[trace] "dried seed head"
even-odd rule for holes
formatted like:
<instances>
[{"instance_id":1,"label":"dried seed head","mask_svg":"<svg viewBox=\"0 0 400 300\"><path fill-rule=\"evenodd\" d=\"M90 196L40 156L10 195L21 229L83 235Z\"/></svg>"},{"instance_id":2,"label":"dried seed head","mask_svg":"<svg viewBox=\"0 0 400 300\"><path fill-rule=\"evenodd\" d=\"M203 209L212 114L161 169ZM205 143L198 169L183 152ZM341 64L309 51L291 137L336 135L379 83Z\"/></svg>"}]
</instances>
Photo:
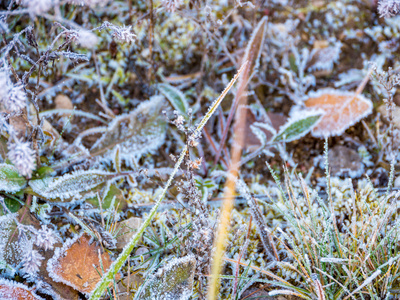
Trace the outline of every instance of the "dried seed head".
<instances>
[{"instance_id":1,"label":"dried seed head","mask_svg":"<svg viewBox=\"0 0 400 300\"><path fill-rule=\"evenodd\" d=\"M8 100L10 87L8 76L6 72L4 71L0 71L0 87L2 87L0 90L0 102L5 104L5 101Z\"/></svg>"},{"instance_id":2,"label":"dried seed head","mask_svg":"<svg viewBox=\"0 0 400 300\"><path fill-rule=\"evenodd\" d=\"M42 225L42 227L37 233L35 243L38 247L42 248L47 251L49 249L53 249L53 245L57 242L57 239L55 234L54 231L46 226Z\"/></svg>"},{"instance_id":3,"label":"dried seed head","mask_svg":"<svg viewBox=\"0 0 400 300\"><path fill-rule=\"evenodd\" d=\"M21 175L30 178L32 173L35 168L35 162L34 151L30 148L30 144L27 142L19 142L19 141L15 143L9 144L8 149L9 147L8 157L15 166L20 174Z\"/></svg>"},{"instance_id":4,"label":"dried seed head","mask_svg":"<svg viewBox=\"0 0 400 300\"><path fill-rule=\"evenodd\" d=\"M3 100L5 108L10 111L18 111L22 109L26 106L27 97L22 85L18 85L11 88L8 93L8 97Z\"/></svg>"},{"instance_id":5,"label":"dried seed head","mask_svg":"<svg viewBox=\"0 0 400 300\"><path fill-rule=\"evenodd\" d=\"M29 274L34 275L39 271L39 268L41 264L41 260L45 259L43 258L45 257L41 256L37 250L31 250L26 252L23 258L23 271Z\"/></svg>"}]
</instances>

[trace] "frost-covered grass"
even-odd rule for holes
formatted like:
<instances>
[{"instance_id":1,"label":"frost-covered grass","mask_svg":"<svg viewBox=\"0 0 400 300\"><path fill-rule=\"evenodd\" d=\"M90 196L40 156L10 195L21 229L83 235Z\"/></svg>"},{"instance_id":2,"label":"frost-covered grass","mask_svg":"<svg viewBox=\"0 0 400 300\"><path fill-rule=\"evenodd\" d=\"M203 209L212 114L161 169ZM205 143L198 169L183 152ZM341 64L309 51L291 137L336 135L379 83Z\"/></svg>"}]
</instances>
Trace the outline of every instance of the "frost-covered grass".
<instances>
[{"instance_id":1,"label":"frost-covered grass","mask_svg":"<svg viewBox=\"0 0 400 300\"><path fill-rule=\"evenodd\" d=\"M307 299L395 299L399 297L399 268L398 179L400 138L399 63L400 2L380 0L309 1L305 0L235 1L151 0L146 1L50 0L9 0L0 3L0 254L0 298L70 299L248 299L255 297L289 295Z\"/></svg>"}]
</instances>

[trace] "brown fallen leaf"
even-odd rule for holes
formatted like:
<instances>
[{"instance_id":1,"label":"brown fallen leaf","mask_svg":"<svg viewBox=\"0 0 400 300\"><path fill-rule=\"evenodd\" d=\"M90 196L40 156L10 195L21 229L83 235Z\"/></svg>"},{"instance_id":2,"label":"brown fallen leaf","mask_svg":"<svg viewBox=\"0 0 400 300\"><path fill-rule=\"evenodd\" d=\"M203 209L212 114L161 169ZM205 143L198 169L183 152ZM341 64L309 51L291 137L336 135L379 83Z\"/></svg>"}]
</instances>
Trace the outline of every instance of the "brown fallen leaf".
<instances>
[{"instance_id":1,"label":"brown fallen leaf","mask_svg":"<svg viewBox=\"0 0 400 300\"><path fill-rule=\"evenodd\" d=\"M309 98L304 102L306 107L313 109L322 109L326 114L321 118L320 122L316 125L312 131L312 135L316 137L325 137L341 135L346 129L355 124L363 118L369 115L372 111L372 102L357 92L351 92L332 89L323 89L316 92L309 94Z\"/></svg>"},{"instance_id":2,"label":"brown fallen leaf","mask_svg":"<svg viewBox=\"0 0 400 300\"><path fill-rule=\"evenodd\" d=\"M52 292L56 294L58 299L63 300L78 300L79 296L78 292L71 287L61 282L57 282L52 279L49 275L46 268L48 262L54 255L54 249L50 249L46 250L41 249L41 254L45 257L39 269L39 277L45 282L51 286ZM22 224L27 225L33 226L37 229L41 228L40 222L36 219L34 215L32 214L25 208L20 209L18 213L18 219ZM62 243L58 242L53 246L60 248L62 247ZM16 238L18 238L18 234L16 234Z\"/></svg>"},{"instance_id":3,"label":"brown fallen leaf","mask_svg":"<svg viewBox=\"0 0 400 300\"><path fill-rule=\"evenodd\" d=\"M42 300L44 299L40 297L35 294L31 291L30 291L28 287L20 283L0 278L0 299L24 300Z\"/></svg>"},{"instance_id":4,"label":"brown fallen leaf","mask_svg":"<svg viewBox=\"0 0 400 300\"><path fill-rule=\"evenodd\" d=\"M90 238L87 234L80 235L80 237L67 241L62 248L57 249L53 258L47 263L47 269L51 277L56 281L64 283L83 293L89 295L94 289L96 285L100 280L102 275L111 265L111 259L107 252L102 252L101 247L94 243L89 244ZM102 258L100 263L99 255Z\"/></svg>"}]
</instances>

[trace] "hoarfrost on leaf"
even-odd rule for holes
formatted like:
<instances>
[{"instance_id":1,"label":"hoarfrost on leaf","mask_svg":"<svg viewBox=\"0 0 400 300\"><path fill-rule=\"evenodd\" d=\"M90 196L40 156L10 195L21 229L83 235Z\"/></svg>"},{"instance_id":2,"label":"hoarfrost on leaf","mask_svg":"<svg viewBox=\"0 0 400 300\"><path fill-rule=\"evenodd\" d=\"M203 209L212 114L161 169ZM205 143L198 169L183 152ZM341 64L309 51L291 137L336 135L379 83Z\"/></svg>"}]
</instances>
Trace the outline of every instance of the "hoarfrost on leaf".
<instances>
[{"instance_id":1,"label":"hoarfrost on leaf","mask_svg":"<svg viewBox=\"0 0 400 300\"><path fill-rule=\"evenodd\" d=\"M28 287L20 283L13 281L1 278L0 279L0 299L15 300L44 300L44 299L38 296L31 291L30 291Z\"/></svg>"},{"instance_id":2,"label":"hoarfrost on leaf","mask_svg":"<svg viewBox=\"0 0 400 300\"><path fill-rule=\"evenodd\" d=\"M95 243L90 243L90 237L85 234L66 241L62 248L56 248L54 255L47 263L47 270L50 276L54 281L64 283L85 294L90 295L96 285L101 279L102 273L106 271L111 265L111 258L107 252L102 252L99 246Z\"/></svg>"},{"instance_id":3,"label":"hoarfrost on leaf","mask_svg":"<svg viewBox=\"0 0 400 300\"><path fill-rule=\"evenodd\" d=\"M339 59L341 51L341 42L336 42L334 46L330 46L322 48L313 49L310 55L312 57L308 63L308 70L314 71L315 70L321 70L332 71L334 63L336 63Z\"/></svg>"},{"instance_id":4,"label":"hoarfrost on leaf","mask_svg":"<svg viewBox=\"0 0 400 300\"><path fill-rule=\"evenodd\" d=\"M304 110L298 111L294 114L291 117L284 126L282 126L277 134L273 137L272 141L277 142L283 141L290 142L298 139L304 136L314 128L322 118L325 113L321 110L315 110L311 111Z\"/></svg>"},{"instance_id":5,"label":"hoarfrost on leaf","mask_svg":"<svg viewBox=\"0 0 400 300\"><path fill-rule=\"evenodd\" d=\"M192 254L182 258L176 258L172 260L166 265L158 270L151 279L147 281L143 287L142 292L137 292L135 299L150 300L174 299L175 300L188 300L192 294L194 276L196 265L196 259Z\"/></svg>"},{"instance_id":6,"label":"hoarfrost on leaf","mask_svg":"<svg viewBox=\"0 0 400 300\"><path fill-rule=\"evenodd\" d=\"M16 213L4 215L0 217L0 268L5 268L6 274L9 272L8 267L16 268L19 265L24 262L24 255L31 252L32 250L34 239L31 232L25 232L19 233L17 225L15 221L18 215L19 214Z\"/></svg>"},{"instance_id":7,"label":"hoarfrost on leaf","mask_svg":"<svg viewBox=\"0 0 400 300\"><path fill-rule=\"evenodd\" d=\"M139 157L143 154L147 153L156 149L162 145L165 139L166 131L166 123L164 117L161 113L163 106L164 98L160 96L154 96L151 99L140 104L132 113L118 116L110 123L107 130L103 135L93 146L90 151L92 155L111 154L116 145L120 145L120 155L122 159L131 158L135 156Z\"/></svg>"},{"instance_id":8,"label":"hoarfrost on leaf","mask_svg":"<svg viewBox=\"0 0 400 300\"><path fill-rule=\"evenodd\" d=\"M13 165L7 164L0 164L0 190L3 191L10 193L14 193L19 191L25 187L26 185L26 179L23 177L19 175L18 171Z\"/></svg>"},{"instance_id":9,"label":"hoarfrost on leaf","mask_svg":"<svg viewBox=\"0 0 400 300\"><path fill-rule=\"evenodd\" d=\"M322 109L325 113L318 124L312 129L312 135L316 137L325 137L341 135L345 130L367 116L372 112L372 102L363 96L354 92L344 91L327 88L315 92L309 93L308 98L304 103L306 107L314 109Z\"/></svg>"},{"instance_id":10,"label":"hoarfrost on leaf","mask_svg":"<svg viewBox=\"0 0 400 300\"><path fill-rule=\"evenodd\" d=\"M35 193L48 200L64 200L73 197L79 199L81 192L89 191L106 182L106 181L116 177L116 174L98 170L91 170L87 171L77 171L70 174L66 174L61 177L55 178L50 177L41 179L30 180L29 185Z\"/></svg>"}]
</instances>

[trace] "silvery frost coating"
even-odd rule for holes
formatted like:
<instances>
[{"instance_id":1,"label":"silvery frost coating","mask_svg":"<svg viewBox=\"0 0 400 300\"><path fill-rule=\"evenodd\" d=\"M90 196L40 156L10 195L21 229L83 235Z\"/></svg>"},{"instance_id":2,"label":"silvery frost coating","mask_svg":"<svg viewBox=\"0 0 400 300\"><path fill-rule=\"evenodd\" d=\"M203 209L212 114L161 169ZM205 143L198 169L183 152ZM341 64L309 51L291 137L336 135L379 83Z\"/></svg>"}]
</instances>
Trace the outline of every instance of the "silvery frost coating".
<instances>
[{"instance_id":1,"label":"silvery frost coating","mask_svg":"<svg viewBox=\"0 0 400 300\"><path fill-rule=\"evenodd\" d=\"M36 245L45 250L52 249L54 248L54 245L57 241L57 239L54 231L46 226L42 225L42 227L39 231L38 229L35 242Z\"/></svg>"},{"instance_id":2,"label":"silvery frost coating","mask_svg":"<svg viewBox=\"0 0 400 300\"><path fill-rule=\"evenodd\" d=\"M26 251L23 257L23 268L22 270L26 273L30 275L35 275L39 270L41 264L41 260L45 259L44 258L37 250Z\"/></svg>"},{"instance_id":3,"label":"silvery frost coating","mask_svg":"<svg viewBox=\"0 0 400 300\"><path fill-rule=\"evenodd\" d=\"M398 0L380 0L378 6L378 12L381 18L382 17L387 18L387 17L391 17L398 14L400 11L400 1Z\"/></svg>"},{"instance_id":4,"label":"silvery frost coating","mask_svg":"<svg viewBox=\"0 0 400 300\"><path fill-rule=\"evenodd\" d=\"M17 169L20 175L30 178L32 173L36 166L35 158L34 155L34 151L30 147L30 142L21 142L17 141L17 142L8 144L8 149L9 147L8 157Z\"/></svg>"},{"instance_id":5,"label":"silvery frost coating","mask_svg":"<svg viewBox=\"0 0 400 300\"><path fill-rule=\"evenodd\" d=\"M119 27L115 29L112 33L112 35L116 41L124 43L132 43L136 37L136 36L132 31L132 26L124 27L126 26L122 27Z\"/></svg>"},{"instance_id":6,"label":"silvery frost coating","mask_svg":"<svg viewBox=\"0 0 400 300\"><path fill-rule=\"evenodd\" d=\"M32 189L41 196L47 199L59 199L63 200L70 197L81 198L80 193L86 191L90 190L110 179L114 174L98 170L92 170L90 171L77 171L70 174L66 174L62 177L54 178L50 177L36 180L32 180L28 183Z\"/></svg>"}]
</instances>

